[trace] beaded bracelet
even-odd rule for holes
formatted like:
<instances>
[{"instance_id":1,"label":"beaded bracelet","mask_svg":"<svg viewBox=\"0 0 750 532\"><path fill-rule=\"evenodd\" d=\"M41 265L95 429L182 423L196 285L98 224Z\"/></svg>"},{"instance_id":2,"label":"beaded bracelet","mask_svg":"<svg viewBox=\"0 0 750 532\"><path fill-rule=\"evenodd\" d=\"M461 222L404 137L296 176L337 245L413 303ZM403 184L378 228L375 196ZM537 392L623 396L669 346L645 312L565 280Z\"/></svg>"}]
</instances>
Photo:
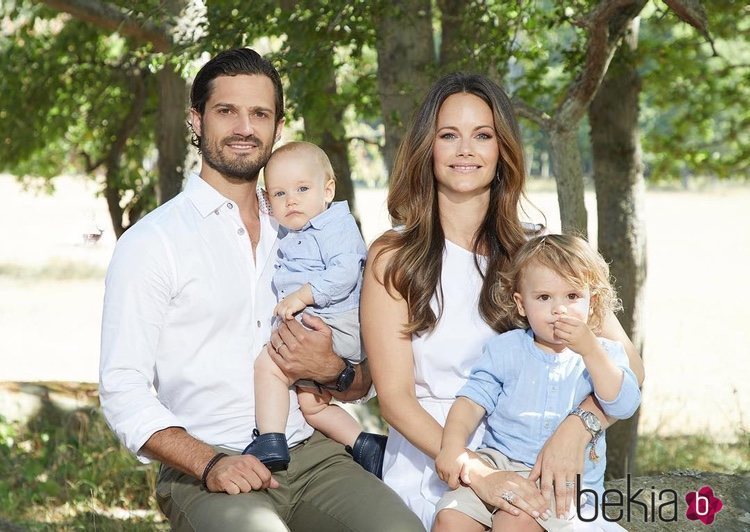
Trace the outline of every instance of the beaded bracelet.
<instances>
[{"instance_id":1,"label":"beaded bracelet","mask_svg":"<svg viewBox=\"0 0 750 532\"><path fill-rule=\"evenodd\" d=\"M213 456L206 465L202 474L201 481L201 486L207 491L209 491L207 484L207 479L208 475L214 466L224 457L229 456L225 453L221 452Z\"/></svg>"}]
</instances>

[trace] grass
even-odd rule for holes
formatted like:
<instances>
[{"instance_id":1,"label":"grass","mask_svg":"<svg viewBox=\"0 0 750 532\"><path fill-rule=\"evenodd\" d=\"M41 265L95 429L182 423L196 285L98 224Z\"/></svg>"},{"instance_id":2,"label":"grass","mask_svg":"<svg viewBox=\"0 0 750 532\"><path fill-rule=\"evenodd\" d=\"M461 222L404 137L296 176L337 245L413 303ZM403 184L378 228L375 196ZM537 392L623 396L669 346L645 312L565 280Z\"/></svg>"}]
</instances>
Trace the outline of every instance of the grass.
<instances>
[{"instance_id":1,"label":"grass","mask_svg":"<svg viewBox=\"0 0 750 532\"><path fill-rule=\"evenodd\" d=\"M48 399L43 401L42 408L27 423L9 422L0 417L0 530L53 530L57 531L90 530L113 531L168 530L154 499L157 465L141 465L119 444L106 424L96 404L73 410L62 409ZM750 433L742 433L735 443L717 444L702 436L671 437L665 438L649 435L641 435L638 447L639 475L659 474L667 471L691 469L746 475L750 472Z\"/></svg>"}]
</instances>

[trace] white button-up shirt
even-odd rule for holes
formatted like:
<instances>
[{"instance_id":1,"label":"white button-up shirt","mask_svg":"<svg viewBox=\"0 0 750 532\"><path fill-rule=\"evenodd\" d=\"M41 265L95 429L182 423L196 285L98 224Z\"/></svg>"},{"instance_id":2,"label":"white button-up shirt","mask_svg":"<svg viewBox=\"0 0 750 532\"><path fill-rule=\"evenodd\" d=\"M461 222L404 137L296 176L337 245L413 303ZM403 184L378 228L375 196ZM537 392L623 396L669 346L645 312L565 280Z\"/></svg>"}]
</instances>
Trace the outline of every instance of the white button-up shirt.
<instances>
[{"instance_id":1,"label":"white button-up shirt","mask_svg":"<svg viewBox=\"0 0 750 532\"><path fill-rule=\"evenodd\" d=\"M196 439L241 451L250 441L255 422L253 362L271 334L272 312L277 300L271 284L276 256L278 224L266 213L260 212L261 235L255 258L237 206L198 176L190 176L183 192L139 221L118 240L107 274L103 313L100 370L100 399L105 417L117 436L143 463L149 460L138 452L153 433L168 427L183 427ZM290 446L310 436L313 430L302 417L294 391L290 391L290 412L286 433Z\"/></svg>"}]
</instances>

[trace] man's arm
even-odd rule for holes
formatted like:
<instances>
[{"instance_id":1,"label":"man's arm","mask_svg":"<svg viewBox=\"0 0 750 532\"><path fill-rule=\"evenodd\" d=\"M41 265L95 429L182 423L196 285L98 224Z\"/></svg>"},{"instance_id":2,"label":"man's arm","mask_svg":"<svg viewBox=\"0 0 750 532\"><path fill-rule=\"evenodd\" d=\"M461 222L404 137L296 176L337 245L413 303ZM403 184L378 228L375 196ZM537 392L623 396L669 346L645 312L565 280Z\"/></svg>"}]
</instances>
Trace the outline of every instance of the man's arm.
<instances>
[{"instance_id":1,"label":"man's arm","mask_svg":"<svg viewBox=\"0 0 750 532\"><path fill-rule=\"evenodd\" d=\"M272 333L270 341L267 345L268 353L281 370L292 380L309 380L333 386L346 366L345 362L333 352L331 330L320 318L303 313L302 318L304 326L294 319L285 321ZM355 366L355 378L348 390L341 392L328 390L337 400L350 401L362 398L369 390L372 382L367 362L363 362Z\"/></svg>"},{"instance_id":2,"label":"man's arm","mask_svg":"<svg viewBox=\"0 0 750 532\"><path fill-rule=\"evenodd\" d=\"M170 466L201 480L207 465L217 453L212 447L189 435L184 429L177 427L170 427L154 433L141 448L141 453ZM278 483L272 476L269 470L253 455L224 456L211 468L206 478L206 485L209 491L233 494L278 487Z\"/></svg>"}]
</instances>

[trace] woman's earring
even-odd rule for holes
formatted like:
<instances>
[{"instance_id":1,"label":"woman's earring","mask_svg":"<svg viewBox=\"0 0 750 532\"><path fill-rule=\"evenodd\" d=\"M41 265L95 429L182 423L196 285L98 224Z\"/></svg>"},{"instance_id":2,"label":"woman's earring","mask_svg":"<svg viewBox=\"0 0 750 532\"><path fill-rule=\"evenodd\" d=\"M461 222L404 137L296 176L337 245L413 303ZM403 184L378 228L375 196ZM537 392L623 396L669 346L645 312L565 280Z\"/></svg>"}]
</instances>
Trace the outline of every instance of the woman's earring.
<instances>
[{"instance_id":1,"label":"woman's earring","mask_svg":"<svg viewBox=\"0 0 750 532\"><path fill-rule=\"evenodd\" d=\"M501 174L500 167L498 164L496 167L496 171L495 178L498 183L500 183L502 180Z\"/></svg>"}]
</instances>

